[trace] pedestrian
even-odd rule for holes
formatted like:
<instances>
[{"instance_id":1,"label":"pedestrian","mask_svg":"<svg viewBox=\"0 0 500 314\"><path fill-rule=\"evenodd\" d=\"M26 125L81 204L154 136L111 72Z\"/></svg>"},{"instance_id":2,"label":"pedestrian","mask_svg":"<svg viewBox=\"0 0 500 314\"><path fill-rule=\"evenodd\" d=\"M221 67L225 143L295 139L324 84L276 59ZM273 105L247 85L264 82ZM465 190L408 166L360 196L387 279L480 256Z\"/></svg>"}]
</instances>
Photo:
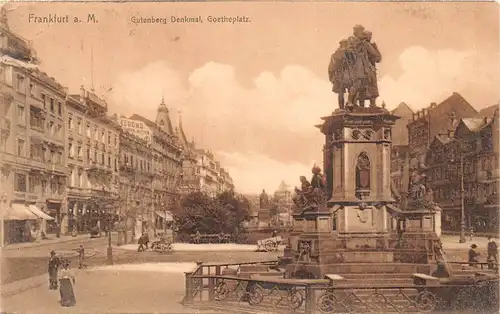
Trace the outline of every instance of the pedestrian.
<instances>
[{"instance_id":1,"label":"pedestrian","mask_svg":"<svg viewBox=\"0 0 500 314\"><path fill-rule=\"evenodd\" d=\"M77 249L79 262L79 269L80 269L84 268L84 264L85 252L83 245L79 245L81 246Z\"/></svg>"},{"instance_id":2,"label":"pedestrian","mask_svg":"<svg viewBox=\"0 0 500 314\"><path fill-rule=\"evenodd\" d=\"M144 242L145 248L147 251L150 242L148 233L143 233L144 238Z\"/></svg>"},{"instance_id":3,"label":"pedestrian","mask_svg":"<svg viewBox=\"0 0 500 314\"><path fill-rule=\"evenodd\" d=\"M277 237L277 231L275 230L273 230L272 235L273 238Z\"/></svg>"},{"instance_id":4,"label":"pedestrian","mask_svg":"<svg viewBox=\"0 0 500 314\"><path fill-rule=\"evenodd\" d=\"M55 251L51 251L50 256L51 254L51 256L48 263L49 283L49 290L57 290L58 286L58 269L60 265L60 260L56 255Z\"/></svg>"},{"instance_id":5,"label":"pedestrian","mask_svg":"<svg viewBox=\"0 0 500 314\"><path fill-rule=\"evenodd\" d=\"M479 261L477 259L480 254L479 252L476 252L477 245L476 244L472 244L470 249L468 253L468 258L469 266L476 266Z\"/></svg>"},{"instance_id":6,"label":"pedestrian","mask_svg":"<svg viewBox=\"0 0 500 314\"><path fill-rule=\"evenodd\" d=\"M71 307L76 304L76 300L73 287L75 283L75 277L73 273L70 269L70 263L67 259L62 262L62 269L60 275L60 298L61 298L60 302L61 306L66 307Z\"/></svg>"},{"instance_id":7,"label":"pedestrian","mask_svg":"<svg viewBox=\"0 0 500 314\"><path fill-rule=\"evenodd\" d=\"M138 248L138 252L143 252L145 249L144 245L145 241L145 238L143 233L138 240L139 247Z\"/></svg>"},{"instance_id":8,"label":"pedestrian","mask_svg":"<svg viewBox=\"0 0 500 314\"><path fill-rule=\"evenodd\" d=\"M498 267L498 248L496 243L491 236L488 236L488 241L487 252L488 256L487 259L489 266L490 270ZM493 264L494 261L494 266Z\"/></svg>"}]
</instances>

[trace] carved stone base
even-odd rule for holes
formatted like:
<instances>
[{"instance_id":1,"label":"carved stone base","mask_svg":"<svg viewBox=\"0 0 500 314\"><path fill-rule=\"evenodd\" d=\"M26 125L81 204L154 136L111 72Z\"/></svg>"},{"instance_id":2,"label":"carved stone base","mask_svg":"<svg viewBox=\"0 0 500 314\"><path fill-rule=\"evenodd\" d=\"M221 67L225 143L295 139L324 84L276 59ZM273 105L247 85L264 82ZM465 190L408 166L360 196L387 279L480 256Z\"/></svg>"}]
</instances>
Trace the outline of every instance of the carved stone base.
<instances>
[{"instance_id":1,"label":"carved stone base","mask_svg":"<svg viewBox=\"0 0 500 314\"><path fill-rule=\"evenodd\" d=\"M419 265L432 265L435 261L435 243L438 239L437 234L421 232L407 232L401 236L394 232L392 233L366 234L340 234L336 233L324 234L314 233L291 234L290 241L290 248L288 252L288 264L285 269L290 278L302 268L301 277L306 271L312 274L317 278L323 278L326 273L336 273L340 265L349 265L361 273L368 273L382 265L389 272L396 272L402 270L396 265L403 264L413 264L410 268ZM305 242L311 248L306 254L300 250Z\"/></svg>"}]
</instances>

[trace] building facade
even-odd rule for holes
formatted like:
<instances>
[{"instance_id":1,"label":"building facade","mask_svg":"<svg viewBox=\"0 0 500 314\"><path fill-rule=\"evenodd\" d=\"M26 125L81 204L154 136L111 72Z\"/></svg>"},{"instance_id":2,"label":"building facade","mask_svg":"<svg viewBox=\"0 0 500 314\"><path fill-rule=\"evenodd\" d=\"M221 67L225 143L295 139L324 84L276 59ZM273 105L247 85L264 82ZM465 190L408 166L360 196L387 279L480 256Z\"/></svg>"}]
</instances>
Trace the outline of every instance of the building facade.
<instances>
[{"instance_id":1,"label":"building facade","mask_svg":"<svg viewBox=\"0 0 500 314\"><path fill-rule=\"evenodd\" d=\"M293 198L292 188L283 181L282 180L277 190L275 191L273 199L274 204L278 206L278 216L279 224L283 226L287 226L291 225L292 221L292 210L294 202L293 203L292 196Z\"/></svg>"},{"instance_id":2,"label":"building facade","mask_svg":"<svg viewBox=\"0 0 500 314\"><path fill-rule=\"evenodd\" d=\"M82 86L80 94L68 96L66 104L67 110L66 126L67 134L67 162L69 171L68 176L68 232L88 232L91 228L106 229L116 212L117 208L116 200L118 196L119 154L120 127L117 122L110 119L107 115L107 103L99 98L93 92L85 90Z\"/></svg>"},{"instance_id":3,"label":"building facade","mask_svg":"<svg viewBox=\"0 0 500 314\"><path fill-rule=\"evenodd\" d=\"M177 208L176 204L179 200L180 192L179 188L182 179L183 155L183 148L178 136L178 132L174 130L168 109L163 98L157 110L155 123L137 114L132 115L129 119L145 123L151 134L151 139L149 143L152 155L152 165L154 175L152 179L153 192L152 197L153 201L150 213L148 214L149 226L157 230L163 230L165 221L170 219L167 211L171 213L175 212Z\"/></svg>"},{"instance_id":4,"label":"building facade","mask_svg":"<svg viewBox=\"0 0 500 314\"><path fill-rule=\"evenodd\" d=\"M415 167L414 163L418 163L423 164L428 149L435 136L442 134L446 134L450 129L456 127L456 125L449 125L452 121L456 122L463 118L471 118L477 116L477 112L459 93L454 93L438 104L433 103L428 107L414 113L412 119L407 125L408 131L408 142L412 155L412 167Z\"/></svg>"},{"instance_id":5,"label":"building facade","mask_svg":"<svg viewBox=\"0 0 500 314\"><path fill-rule=\"evenodd\" d=\"M65 201L66 180L65 137L64 122L66 89L55 80L39 70L34 63L35 54L26 41L10 32L6 21L2 18L0 25L0 49L2 53L0 64L0 124L1 134L0 141L2 201L4 216L2 235L2 243L22 242L34 237L40 237L42 233L59 233L59 227L63 221L66 210ZM47 224L41 222L42 216L48 214L51 218Z\"/></svg>"},{"instance_id":6,"label":"building facade","mask_svg":"<svg viewBox=\"0 0 500 314\"><path fill-rule=\"evenodd\" d=\"M120 125L122 119L109 117L106 102L82 87L79 94L71 94L53 78L38 69L36 53L29 42L12 33L9 29L4 10L0 16L0 207L3 219L1 226L1 244L26 241L32 241L34 236L39 240L43 233L65 234L75 232L88 232L91 228L106 229L117 216L128 216L128 227L135 226L135 231L155 226L164 211L173 211L181 193L189 193L202 190L212 195L234 188L234 184L229 174L208 151L198 154L193 141L188 143L180 120L177 129L172 126L167 106L163 100L159 106L155 123L137 114L128 119L130 124Z\"/></svg>"},{"instance_id":7,"label":"building facade","mask_svg":"<svg viewBox=\"0 0 500 314\"><path fill-rule=\"evenodd\" d=\"M234 183L229 173L225 169L221 167L219 160L218 162L210 150L200 149L196 149L197 158L197 162L195 174L195 179L198 186L198 190L213 197L220 193L234 189Z\"/></svg>"},{"instance_id":8,"label":"building facade","mask_svg":"<svg viewBox=\"0 0 500 314\"><path fill-rule=\"evenodd\" d=\"M119 202L120 206L120 215L127 218L127 225L134 228L136 236L146 230L153 204L153 181L154 175L153 164L153 152L149 144L145 141L128 132L121 132L120 137L119 186L120 196Z\"/></svg>"},{"instance_id":9,"label":"building facade","mask_svg":"<svg viewBox=\"0 0 500 314\"><path fill-rule=\"evenodd\" d=\"M455 129L447 134L435 136L426 155L426 173L429 184L433 190L435 200L443 209L443 229L455 231L460 230L461 210L461 180L463 174L464 190L464 203L466 228L472 228L478 232L498 232L498 213L499 209L498 200L499 179L500 175L498 159L498 134L499 130L498 121L498 106L491 117L464 118L459 121ZM463 158L463 169L461 164Z\"/></svg>"}]
</instances>

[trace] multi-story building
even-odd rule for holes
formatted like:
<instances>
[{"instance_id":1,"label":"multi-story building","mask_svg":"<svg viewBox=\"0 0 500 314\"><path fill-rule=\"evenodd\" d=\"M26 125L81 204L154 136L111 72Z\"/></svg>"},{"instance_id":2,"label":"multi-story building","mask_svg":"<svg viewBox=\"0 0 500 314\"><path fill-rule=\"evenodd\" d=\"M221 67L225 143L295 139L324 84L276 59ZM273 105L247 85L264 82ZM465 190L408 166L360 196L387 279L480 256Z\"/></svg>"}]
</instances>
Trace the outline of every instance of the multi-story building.
<instances>
[{"instance_id":1,"label":"multi-story building","mask_svg":"<svg viewBox=\"0 0 500 314\"><path fill-rule=\"evenodd\" d=\"M408 143L408 130L407 125L413 118L413 111L406 103L402 102L395 109L391 111L391 113L401 118L394 123L392 134L392 147L391 152L392 156L391 161L391 175L393 187L400 193L402 192L406 192L407 187L405 182L408 180L405 170L409 167L410 150Z\"/></svg>"},{"instance_id":2,"label":"multi-story building","mask_svg":"<svg viewBox=\"0 0 500 314\"><path fill-rule=\"evenodd\" d=\"M219 186L219 190L220 194L222 192L229 191L234 189L234 184L233 180L228 171L221 167L220 169L219 178L219 182L220 182Z\"/></svg>"},{"instance_id":3,"label":"multi-story building","mask_svg":"<svg viewBox=\"0 0 500 314\"><path fill-rule=\"evenodd\" d=\"M127 132L120 133L120 151L119 174L120 172L119 185L120 197L119 202L121 210L121 215L127 218L127 224L134 227L135 235L138 236L148 228L149 219L153 205L154 196L153 181L154 177L153 162L153 151L147 141Z\"/></svg>"},{"instance_id":4,"label":"multi-story building","mask_svg":"<svg viewBox=\"0 0 500 314\"><path fill-rule=\"evenodd\" d=\"M292 210L293 204L292 196L293 198L292 188L283 181L282 180L277 190L275 191L273 199L278 208L278 219L281 225L287 226L291 224L292 220Z\"/></svg>"},{"instance_id":5,"label":"multi-story building","mask_svg":"<svg viewBox=\"0 0 500 314\"><path fill-rule=\"evenodd\" d=\"M429 183L433 190L435 200L443 209L443 229L458 231L460 227L461 213L461 178L463 173L464 190L465 220L468 228L472 227L479 232L496 232L498 228L498 212L499 208L498 195L500 173L498 161L498 135L499 131L498 120L498 106L495 107L493 116L487 117L463 118L457 123L455 128L446 134L436 135L433 140L426 155L426 161L427 167L426 172ZM463 172L461 172L461 159L463 159Z\"/></svg>"},{"instance_id":6,"label":"multi-story building","mask_svg":"<svg viewBox=\"0 0 500 314\"><path fill-rule=\"evenodd\" d=\"M197 173L197 159L198 161L197 151L193 140L190 142L188 141L182 125L182 119L183 118L179 117L179 125L176 129L177 134L180 142L182 146L182 176L179 187L179 191L181 195L187 195L193 192L199 191L199 179Z\"/></svg>"},{"instance_id":7,"label":"multi-story building","mask_svg":"<svg viewBox=\"0 0 500 314\"><path fill-rule=\"evenodd\" d=\"M0 139L1 173L4 220L2 244L28 240L35 235L40 236L41 232L32 232L36 230L51 233L59 233L61 224L64 232L63 218L66 209L64 204L66 183L64 123L66 89L55 80L39 70L33 63L36 54L26 41L9 31L6 21L3 17L0 26L0 50L2 54L0 61L0 91L1 95L0 118L1 135ZM36 222L43 218L51 219L46 214L53 218L47 225Z\"/></svg>"},{"instance_id":8,"label":"multi-story building","mask_svg":"<svg viewBox=\"0 0 500 314\"><path fill-rule=\"evenodd\" d=\"M107 103L92 92L86 90L82 87L79 95L70 95L67 99L67 116L66 120L67 140L67 157L69 173L68 184L68 232L86 232L92 228L106 229L105 224L111 221L110 216L115 214L117 205L115 201L118 196L119 154L120 125L107 116Z\"/></svg>"},{"instance_id":9,"label":"multi-story building","mask_svg":"<svg viewBox=\"0 0 500 314\"><path fill-rule=\"evenodd\" d=\"M208 150L202 149L198 149L197 152L198 157L196 174L197 174L199 182L199 190L211 196L215 196L219 192L218 183L219 170L217 167L217 162L213 154Z\"/></svg>"},{"instance_id":10,"label":"multi-story building","mask_svg":"<svg viewBox=\"0 0 500 314\"><path fill-rule=\"evenodd\" d=\"M410 151L409 145L393 145L391 149L391 175L393 187L399 193L403 193L407 192L409 180Z\"/></svg>"},{"instance_id":11,"label":"multi-story building","mask_svg":"<svg viewBox=\"0 0 500 314\"><path fill-rule=\"evenodd\" d=\"M414 112L406 103L402 102L395 109L391 111L392 114L401 118L397 120L392 128L392 144L395 146L408 145L408 128L407 126L410 121L412 121Z\"/></svg>"},{"instance_id":12,"label":"multi-story building","mask_svg":"<svg viewBox=\"0 0 500 314\"><path fill-rule=\"evenodd\" d=\"M477 116L477 112L459 93L454 93L438 104L433 103L427 108L421 110L413 114L412 120L408 124L408 144L412 153L412 158L423 164L427 150L436 135L447 133L450 127L449 119L450 115L454 115L456 121L465 118L471 118Z\"/></svg>"},{"instance_id":13,"label":"multi-story building","mask_svg":"<svg viewBox=\"0 0 500 314\"><path fill-rule=\"evenodd\" d=\"M152 137L147 143L152 151L152 170L154 174L152 185L154 191L152 195L153 202L148 219L150 222L149 226L162 230L164 226L164 222L170 218L166 211L175 212L177 202L179 198L179 188L182 177L182 162L183 148L178 137L178 132L174 131L168 109L163 99L158 108L155 123L139 115L135 114L130 117L130 120L144 123Z\"/></svg>"}]
</instances>

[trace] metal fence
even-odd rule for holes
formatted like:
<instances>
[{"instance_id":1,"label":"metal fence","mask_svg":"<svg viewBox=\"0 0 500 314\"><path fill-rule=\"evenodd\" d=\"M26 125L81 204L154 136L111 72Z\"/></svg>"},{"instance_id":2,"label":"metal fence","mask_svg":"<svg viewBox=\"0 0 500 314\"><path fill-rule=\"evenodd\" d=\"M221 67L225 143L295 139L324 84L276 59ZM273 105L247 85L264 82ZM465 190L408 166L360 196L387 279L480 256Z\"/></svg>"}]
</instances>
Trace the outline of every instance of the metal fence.
<instances>
[{"instance_id":1,"label":"metal fence","mask_svg":"<svg viewBox=\"0 0 500 314\"><path fill-rule=\"evenodd\" d=\"M357 284L333 285L330 280L304 280L273 278L259 280L233 276L221 275L222 267L237 269L246 265L275 265L275 261L223 264L199 264L195 271L186 273L186 293L182 304L212 308L220 308L231 313L241 312L272 313L398 313L468 313L472 311L479 313L498 313L498 279L464 279L462 284L448 284L442 283L421 285L417 284L397 285L386 284L368 285Z\"/></svg>"}]
</instances>

